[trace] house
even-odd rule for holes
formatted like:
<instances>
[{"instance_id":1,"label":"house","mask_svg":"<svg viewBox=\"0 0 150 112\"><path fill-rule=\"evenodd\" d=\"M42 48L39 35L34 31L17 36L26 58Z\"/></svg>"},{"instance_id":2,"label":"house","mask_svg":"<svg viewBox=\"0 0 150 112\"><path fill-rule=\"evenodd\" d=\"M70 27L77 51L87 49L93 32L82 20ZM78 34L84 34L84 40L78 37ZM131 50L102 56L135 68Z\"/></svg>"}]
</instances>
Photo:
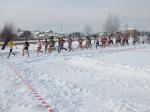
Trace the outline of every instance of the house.
<instances>
[{"instance_id":1,"label":"house","mask_svg":"<svg viewBox=\"0 0 150 112\"><path fill-rule=\"evenodd\" d=\"M133 36L134 35L138 35L138 31L134 28L129 28L125 31L128 33Z\"/></svg>"}]
</instances>

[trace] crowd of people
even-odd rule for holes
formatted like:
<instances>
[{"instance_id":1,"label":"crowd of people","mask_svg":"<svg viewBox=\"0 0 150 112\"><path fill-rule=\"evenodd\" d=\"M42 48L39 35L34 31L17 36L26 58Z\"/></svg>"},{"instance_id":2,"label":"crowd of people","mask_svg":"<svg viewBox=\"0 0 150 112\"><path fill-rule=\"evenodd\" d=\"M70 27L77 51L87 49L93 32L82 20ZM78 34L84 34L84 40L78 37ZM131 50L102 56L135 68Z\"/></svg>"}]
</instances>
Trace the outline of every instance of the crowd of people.
<instances>
[{"instance_id":1,"label":"crowd of people","mask_svg":"<svg viewBox=\"0 0 150 112\"><path fill-rule=\"evenodd\" d=\"M139 36L135 36L131 37L129 34L130 33L125 33L125 34L121 36L119 35L104 35L100 36L96 35L93 35L92 39L88 36L85 38L80 37L82 36L78 36L78 39L76 40L73 40L71 36L68 36L68 38L59 37L57 42L52 39L48 40L49 39L45 39L44 41L41 41L39 38L38 41L36 43L36 51L38 56L40 52L41 53L52 53L53 51L57 51L59 53L63 50L68 51L70 52L74 50L74 48L72 44L75 41L76 41L78 45L77 48L78 50L79 48L82 52L83 49L87 49L92 48L93 45L96 49L99 47L105 48L107 46L111 46L116 47L120 46L129 45L129 39L133 38L132 39L132 41L133 45L142 43L142 44L146 43L150 43L150 34L147 36L143 35ZM26 53L29 57L29 51L30 43L26 38L26 40L23 45L22 52L22 56L26 55L24 54ZM7 58L9 58L12 53L15 57L15 52L13 52L14 45L17 48L15 44L12 40L10 40L7 45L9 47L10 51ZM65 42L66 43L67 46L64 46ZM92 40L94 40L94 43L92 43Z\"/></svg>"}]
</instances>

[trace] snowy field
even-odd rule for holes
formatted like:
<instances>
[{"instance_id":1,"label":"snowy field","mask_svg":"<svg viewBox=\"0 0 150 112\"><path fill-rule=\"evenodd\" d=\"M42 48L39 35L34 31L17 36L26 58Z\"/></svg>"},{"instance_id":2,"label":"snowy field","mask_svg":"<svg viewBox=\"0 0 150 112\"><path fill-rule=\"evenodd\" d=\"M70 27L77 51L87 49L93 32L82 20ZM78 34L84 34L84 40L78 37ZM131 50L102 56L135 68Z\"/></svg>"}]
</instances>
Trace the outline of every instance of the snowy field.
<instances>
[{"instance_id":1,"label":"snowy field","mask_svg":"<svg viewBox=\"0 0 150 112\"><path fill-rule=\"evenodd\" d=\"M31 48L31 52L29 59L27 56L23 57L20 55L21 48L15 49L18 53L15 57L11 56L7 59L8 50L4 51L0 51L0 112L47 112L47 111L28 89L26 85L22 83L21 79L18 74L36 89L36 90L48 103L52 108L54 112L150 112L150 45L135 45L137 46L132 46L105 48L99 48L98 50L92 49L81 51L68 52L64 51L61 53L54 52L51 54L40 54L40 56L37 56L33 45Z\"/></svg>"}]
</instances>

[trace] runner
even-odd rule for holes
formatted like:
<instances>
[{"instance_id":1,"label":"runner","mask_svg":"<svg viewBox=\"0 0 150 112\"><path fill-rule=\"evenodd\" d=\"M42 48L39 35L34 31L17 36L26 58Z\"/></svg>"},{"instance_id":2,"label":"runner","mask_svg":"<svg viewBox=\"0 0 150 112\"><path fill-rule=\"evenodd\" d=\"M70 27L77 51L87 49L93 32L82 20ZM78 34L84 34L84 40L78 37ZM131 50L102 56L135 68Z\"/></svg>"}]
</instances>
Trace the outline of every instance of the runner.
<instances>
[{"instance_id":1,"label":"runner","mask_svg":"<svg viewBox=\"0 0 150 112\"><path fill-rule=\"evenodd\" d=\"M58 45L59 43L58 48L58 52L60 53L62 49L66 50L67 51L66 47L65 49L64 46L64 42L65 42L62 36L60 39L59 37L59 40Z\"/></svg>"},{"instance_id":2,"label":"runner","mask_svg":"<svg viewBox=\"0 0 150 112\"><path fill-rule=\"evenodd\" d=\"M68 42L68 46L69 52L73 50L72 48L72 44L73 40L72 40L71 36L69 36L67 42Z\"/></svg>"},{"instance_id":3,"label":"runner","mask_svg":"<svg viewBox=\"0 0 150 112\"><path fill-rule=\"evenodd\" d=\"M54 52L56 50L55 45L54 37L51 37L49 42L51 45L53 49Z\"/></svg>"},{"instance_id":4,"label":"runner","mask_svg":"<svg viewBox=\"0 0 150 112\"><path fill-rule=\"evenodd\" d=\"M7 57L8 59L10 55L13 54L15 57L15 53L13 51L13 47L16 46L14 42L11 40L10 40L7 45L9 47L10 51L8 56ZM16 48L17 50L17 47Z\"/></svg>"},{"instance_id":5,"label":"runner","mask_svg":"<svg viewBox=\"0 0 150 112\"><path fill-rule=\"evenodd\" d=\"M105 36L101 38L103 39L101 40L102 42L102 46L101 47L105 48L107 43L107 37Z\"/></svg>"},{"instance_id":6,"label":"runner","mask_svg":"<svg viewBox=\"0 0 150 112\"><path fill-rule=\"evenodd\" d=\"M94 39L96 45L96 49L99 47L97 46L101 46L99 44L99 40L98 35L94 35L94 37L95 41Z\"/></svg>"},{"instance_id":7,"label":"runner","mask_svg":"<svg viewBox=\"0 0 150 112\"><path fill-rule=\"evenodd\" d=\"M40 38L37 42L37 54L38 56L40 51L41 52L43 53L42 49L41 51L42 47L42 41L41 43Z\"/></svg>"},{"instance_id":8,"label":"runner","mask_svg":"<svg viewBox=\"0 0 150 112\"><path fill-rule=\"evenodd\" d=\"M48 52L49 54L52 53L52 52L54 49L53 43L50 42L48 46Z\"/></svg>"},{"instance_id":9,"label":"runner","mask_svg":"<svg viewBox=\"0 0 150 112\"><path fill-rule=\"evenodd\" d=\"M109 46L113 45L115 47L113 40L113 36L111 35L109 36L108 37L108 45L111 45Z\"/></svg>"},{"instance_id":10,"label":"runner","mask_svg":"<svg viewBox=\"0 0 150 112\"><path fill-rule=\"evenodd\" d=\"M48 48L49 42L48 43L47 39L45 39L44 43L43 43L45 51L45 54Z\"/></svg>"},{"instance_id":11,"label":"runner","mask_svg":"<svg viewBox=\"0 0 150 112\"><path fill-rule=\"evenodd\" d=\"M80 36L78 37L79 49L80 47L82 51L83 49L83 44L82 46L83 40Z\"/></svg>"},{"instance_id":12,"label":"runner","mask_svg":"<svg viewBox=\"0 0 150 112\"><path fill-rule=\"evenodd\" d=\"M150 44L150 32L148 35L147 33L146 43Z\"/></svg>"},{"instance_id":13,"label":"runner","mask_svg":"<svg viewBox=\"0 0 150 112\"><path fill-rule=\"evenodd\" d=\"M58 41L58 53L60 53L60 45L61 41L59 36Z\"/></svg>"},{"instance_id":14,"label":"runner","mask_svg":"<svg viewBox=\"0 0 150 112\"><path fill-rule=\"evenodd\" d=\"M24 51L26 51L28 55L29 58L29 53L28 49L30 45L27 39L26 40L24 44L24 46L22 52L23 57L24 55Z\"/></svg>"},{"instance_id":15,"label":"runner","mask_svg":"<svg viewBox=\"0 0 150 112\"><path fill-rule=\"evenodd\" d=\"M86 49L91 48L92 44L91 45L91 40L89 36L87 36L86 39L86 46L85 44Z\"/></svg>"},{"instance_id":16,"label":"runner","mask_svg":"<svg viewBox=\"0 0 150 112\"><path fill-rule=\"evenodd\" d=\"M140 40L142 43L143 45L146 41L146 39L145 35L142 34L141 38L140 36Z\"/></svg>"},{"instance_id":17,"label":"runner","mask_svg":"<svg viewBox=\"0 0 150 112\"><path fill-rule=\"evenodd\" d=\"M128 43L130 34L128 33L126 33L125 36L125 42L128 46L129 45L129 41Z\"/></svg>"},{"instance_id":18,"label":"runner","mask_svg":"<svg viewBox=\"0 0 150 112\"><path fill-rule=\"evenodd\" d=\"M116 38L116 45L118 48L119 43L121 46L121 38L119 34L118 34Z\"/></svg>"},{"instance_id":19,"label":"runner","mask_svg":"<svg viewBox=\"0 0 150 112\"><path fill-rule=\"evenodd\" d=\"M129 35L128 33L125 33L122 40L122 46L127 45L125 44L129 45L128 41Z\"/></svg>"}]
</instances>

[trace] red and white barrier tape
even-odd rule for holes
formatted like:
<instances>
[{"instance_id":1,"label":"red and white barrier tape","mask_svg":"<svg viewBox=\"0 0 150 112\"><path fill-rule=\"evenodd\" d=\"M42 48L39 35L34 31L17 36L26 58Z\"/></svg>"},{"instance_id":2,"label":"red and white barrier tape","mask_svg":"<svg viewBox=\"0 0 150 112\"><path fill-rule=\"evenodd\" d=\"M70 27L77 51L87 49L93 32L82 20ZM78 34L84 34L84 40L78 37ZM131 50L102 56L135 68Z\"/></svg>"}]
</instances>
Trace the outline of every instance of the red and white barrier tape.
<instances>
[{"instance_id":1,"label":"red and white barrier tape","mask_svg":"<svg viewBox=\"0 0 150 112\"><path fill-rule=\"evenodd\" d=\"M28 89L28 90L40 103L43 107L47 109L48 112L53 112L53 109L51 107L46 101L35 89L36 88L32 88L34 87L30 84L29 83L26 79L25 81L25 77L24 79L23 76L20 74L12 63L8 62L10 65L10 66L17 76Z\"/></svg>"}]
</instances>

